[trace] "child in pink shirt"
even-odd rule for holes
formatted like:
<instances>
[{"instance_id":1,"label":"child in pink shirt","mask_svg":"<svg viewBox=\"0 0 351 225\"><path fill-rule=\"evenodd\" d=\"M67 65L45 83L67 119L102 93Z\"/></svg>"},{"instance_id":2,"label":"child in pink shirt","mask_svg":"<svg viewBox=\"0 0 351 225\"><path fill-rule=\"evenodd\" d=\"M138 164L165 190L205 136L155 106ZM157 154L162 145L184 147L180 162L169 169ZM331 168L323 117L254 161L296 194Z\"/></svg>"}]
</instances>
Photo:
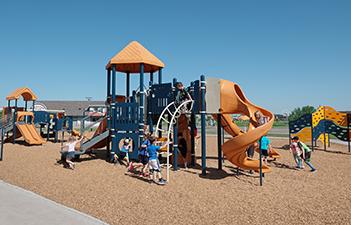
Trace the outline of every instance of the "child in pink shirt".
<instances>
[{"instance_id":1,"label":"child in pink shirt","mask_svg":"<svg viewBox=\"0 0 351 225\"><path fill-rule=\"evenodd\" d=\"M297 165L296 168L301 169L303 169L304 168L302 163L302 159L301 156L303 153L301 149L298 145L297 140L298 142L298 138L294 137L292 138L292 142L290 146L290 152L292 152L294 159Z\"/></svg>"}]
</instances>

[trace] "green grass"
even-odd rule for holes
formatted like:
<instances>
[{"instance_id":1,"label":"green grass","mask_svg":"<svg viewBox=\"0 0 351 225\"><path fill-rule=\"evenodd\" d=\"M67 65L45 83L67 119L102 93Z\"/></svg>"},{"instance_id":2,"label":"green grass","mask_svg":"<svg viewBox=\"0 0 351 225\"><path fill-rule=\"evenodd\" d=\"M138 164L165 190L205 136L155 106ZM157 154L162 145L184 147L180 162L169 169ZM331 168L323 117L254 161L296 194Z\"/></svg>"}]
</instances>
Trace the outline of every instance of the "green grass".
<instances>
[{"instance_id":1,"label":"green grass","mask_svg":"<svg viewBox=\"0 0 351 225\"><path fill-rule=\"evenodd\" d=\"M273 127L288 127L288 121L274 121ZM240 127L244 127L248 126L249 122L250 121L235 121L236 124Z\"/></svg>"}]
</instances>

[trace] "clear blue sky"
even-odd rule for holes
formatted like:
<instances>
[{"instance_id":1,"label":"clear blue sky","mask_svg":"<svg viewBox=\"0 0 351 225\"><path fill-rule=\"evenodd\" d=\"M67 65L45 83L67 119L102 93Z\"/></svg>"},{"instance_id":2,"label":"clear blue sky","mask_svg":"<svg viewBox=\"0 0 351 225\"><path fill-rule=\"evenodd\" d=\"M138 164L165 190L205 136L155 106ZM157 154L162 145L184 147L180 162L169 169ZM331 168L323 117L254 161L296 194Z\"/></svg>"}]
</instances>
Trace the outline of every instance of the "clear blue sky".
<instances>
[{"instance_id":1,"label":"clear blue sky","mask_svg":"<svg viewBox=\"0 0 351 225\"><path fill-rule=\"evenodd\" d=\"M282 113L303 105L330 105L339 110L351 110L351 1L298 0L254 1L126 1L23 1L1 0L0 8L0 104L5 105L5 96L15 88L25 86L32 88L41 99L65 99L84 100L86 96L92 96L94 100L103 100L106 90L104 66L111 57L132 40L137 40L166 63L164 80L170 80L175 76L186 83L196 79L202 74L218 77L234 81L240 84L250 100L277 113ZM118 86L121 94L124 94L124 82L120 76Z\"/></svg>"}]
</instances>

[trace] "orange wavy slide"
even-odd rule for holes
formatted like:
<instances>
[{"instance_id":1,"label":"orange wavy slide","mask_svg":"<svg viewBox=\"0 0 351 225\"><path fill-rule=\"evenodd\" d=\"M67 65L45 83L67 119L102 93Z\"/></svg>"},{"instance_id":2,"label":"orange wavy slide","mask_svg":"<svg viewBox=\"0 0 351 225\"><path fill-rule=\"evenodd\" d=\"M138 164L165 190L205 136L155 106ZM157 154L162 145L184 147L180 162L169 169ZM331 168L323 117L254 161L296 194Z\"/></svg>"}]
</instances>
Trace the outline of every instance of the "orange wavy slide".
<instances>
[{"instance_id":1,"label":"orange wavy slide","mask_svg":"<svg viewBox=\"0 0 351 225\"><path fill-rule=\"evenodd\" d=\"M239 85L233 82L225 80L220 80L220 111L222 114L221 121L222 125L226 132L233 136L233 138L223 144L222 149L223 153L230 162L242 169L249 170L259 171L259 160L252 160L247 158L246 150L251 145L255 143L272 128L274 120L274 115L269 111L253 104L246 98ZM258 110L270 120L267 123L261 126L257 127L251 122L247 132L242 131L232 120L231 114L240 114L248 116L254 120L254 113ZM263 164L262 167L262 172L265 173L272 171L267 165ZM271 156L278 157L280 156L275 150Z\"/></svg>"},{"instance_id":2,"label":"orange wavy slide","mask_svg":"<svg viewBox=\"0 0 351 225\"><path fill-rule=\"evenodd\" d=\"M23 124L17 123L16 126L18 130L23 137L26 142L31 145L41 145L41 144L45 143L44 139L39 135L35 128L33 124Z\"/></svg>"}]
</instances>

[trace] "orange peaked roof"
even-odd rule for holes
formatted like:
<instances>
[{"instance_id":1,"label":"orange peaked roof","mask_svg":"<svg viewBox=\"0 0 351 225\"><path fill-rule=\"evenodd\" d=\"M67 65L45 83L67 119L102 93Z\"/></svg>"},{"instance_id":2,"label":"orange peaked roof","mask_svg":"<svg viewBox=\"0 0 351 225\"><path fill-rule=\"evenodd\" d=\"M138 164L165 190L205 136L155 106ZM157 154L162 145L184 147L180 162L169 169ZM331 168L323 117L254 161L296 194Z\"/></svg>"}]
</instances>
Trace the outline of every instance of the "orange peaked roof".
<instances>
[{"instance_id":1,"label":"orange peaked roof","mask_svg":"<svg viewBox=\"0 0 351 225\"><path fill-rule=\"evenodd\" d=\"M164 67L164 63L155 56L137 41L134 41L130 43L122 50L113 57L111 58L106 67L107 69L111 68L111 65L116 65L117 69L116 70L121 72L140 73L140 64L143 63L144 65L144 72L153 72L158 70Z\"/></svg>"},{"instance_id":2,"label":"orange peaked roof","mask_svg":"<svg viewBox=\"0 0 351 225\"><path fill-rule=\"evenodd\" d=\"M22 96L25 101L32 101L37 99L37 97L31 89L26 87L21 87L23 88L19 88L14 91L9 95L6 98L6 100L14 100L18 99Z\"/></svg>"}]
</instances>

